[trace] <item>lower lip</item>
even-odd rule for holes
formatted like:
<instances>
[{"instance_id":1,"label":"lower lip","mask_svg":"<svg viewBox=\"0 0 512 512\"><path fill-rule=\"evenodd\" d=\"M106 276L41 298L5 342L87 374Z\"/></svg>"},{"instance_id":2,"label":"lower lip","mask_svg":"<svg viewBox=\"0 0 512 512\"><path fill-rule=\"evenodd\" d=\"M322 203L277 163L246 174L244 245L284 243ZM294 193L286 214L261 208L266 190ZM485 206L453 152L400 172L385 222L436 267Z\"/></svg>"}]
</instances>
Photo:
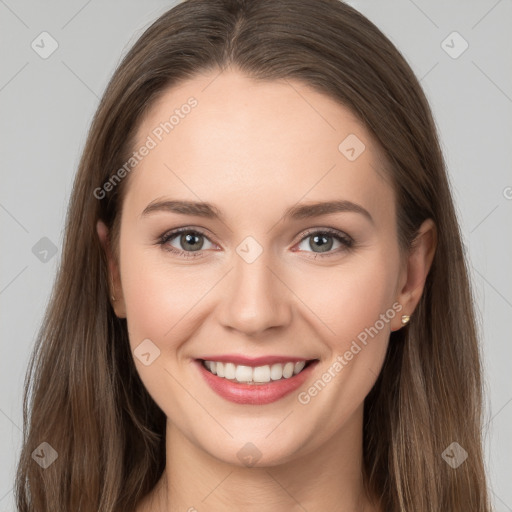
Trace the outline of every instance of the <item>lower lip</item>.
<instances>
[{"instance_id":1,"label":"lower lip","mask_svg":"<svg viewBox=\"0 0 512 512\"><path fill-rule=\"evenodd\" d=\"M219 377L208 371L204 366L202 361L196 360L199 370L206 382L218 395L227 400L239 404L262 405L274 402L288 395L299 388L309 376L316 365L318 361L314 361L298 374L286 379L282 379L262 384L248 384L236 382Z\"/></svg>"}]
</instances>

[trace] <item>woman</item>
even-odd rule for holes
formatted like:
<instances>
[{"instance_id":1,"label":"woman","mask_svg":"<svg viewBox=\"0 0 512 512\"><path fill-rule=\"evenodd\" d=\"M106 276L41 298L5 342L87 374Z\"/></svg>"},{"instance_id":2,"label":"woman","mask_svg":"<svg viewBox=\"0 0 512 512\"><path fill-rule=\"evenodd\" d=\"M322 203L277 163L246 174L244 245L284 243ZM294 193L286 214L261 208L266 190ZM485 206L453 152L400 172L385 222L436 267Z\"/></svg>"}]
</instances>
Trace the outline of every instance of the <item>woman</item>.
<instances>
[{"instance_id":1,"label":"woman","mask_svg":"<svg viewBox=\"0 0 512 512\"><path fill-rule=\"evenodd\" d=\"M415 76L396 48L369 20L338 0L187 0L164 14L139 39L114 74L95 116L76 178L68 214L61 268L30 368L31 398L25 397L25 437L16 480L19 511L73 510L88 511L251 511L314 510L402 512L489 511L480 437L481 393L480 360L468 274L446 172L429 106Z\"/></svg>"}]
</instances>

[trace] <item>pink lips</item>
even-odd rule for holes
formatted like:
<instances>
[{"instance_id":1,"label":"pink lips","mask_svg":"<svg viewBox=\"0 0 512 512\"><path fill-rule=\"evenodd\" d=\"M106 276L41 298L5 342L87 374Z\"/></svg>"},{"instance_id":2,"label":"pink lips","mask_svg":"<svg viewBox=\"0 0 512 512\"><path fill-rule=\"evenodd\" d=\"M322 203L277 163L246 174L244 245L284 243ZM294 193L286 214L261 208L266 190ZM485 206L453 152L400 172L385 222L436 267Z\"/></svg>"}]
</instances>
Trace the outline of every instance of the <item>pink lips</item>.
<instances>
[{"instance_id":1,"label":"pink lips","mask_svg":"<svg viewBox=\"0 0 512 512\"><path fill-rule=\"evenodd\" d=\"M261 405L272 403L284 397L299 388L309 376L318 361L314 360L299 373L287 379L283 379L263 384L252 384L240 383L223 378L213 374L206 369L200 359L195 362L201 374L210 388L223 398L229 401L240 404ZM269 365L279 363L306 361L307 359L273 356L250 359L243 356L208 356L203 359L224 362L231 362L238 365L257 366Z\"/></svg>"}]
</instances>

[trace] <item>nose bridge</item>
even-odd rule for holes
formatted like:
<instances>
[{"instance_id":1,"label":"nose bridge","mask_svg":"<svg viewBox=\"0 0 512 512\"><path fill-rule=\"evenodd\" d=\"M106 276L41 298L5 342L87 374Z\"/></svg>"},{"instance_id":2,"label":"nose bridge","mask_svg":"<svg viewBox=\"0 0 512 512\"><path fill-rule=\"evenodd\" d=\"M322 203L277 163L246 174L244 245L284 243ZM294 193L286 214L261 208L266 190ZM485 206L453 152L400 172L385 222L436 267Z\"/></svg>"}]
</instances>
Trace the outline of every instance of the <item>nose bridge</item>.
<instances>
[{"instance_id":1,"label":"nose bridge","mask_svg":"<svg viewBox=\"0 0 512 512\"><path fill-rule=\"evenodd\" d=\"M272 258L272 251L264 250L262 246L251 237L247 237L237 248L233 258L233 270L230 274L228 290L223 299L223 306L220 320L224 325L249 334L256 334L270 327L284 326L290 319L290 306L287 296L287 289L275 275L276 265Z\"/></svg>"}]
</instances>

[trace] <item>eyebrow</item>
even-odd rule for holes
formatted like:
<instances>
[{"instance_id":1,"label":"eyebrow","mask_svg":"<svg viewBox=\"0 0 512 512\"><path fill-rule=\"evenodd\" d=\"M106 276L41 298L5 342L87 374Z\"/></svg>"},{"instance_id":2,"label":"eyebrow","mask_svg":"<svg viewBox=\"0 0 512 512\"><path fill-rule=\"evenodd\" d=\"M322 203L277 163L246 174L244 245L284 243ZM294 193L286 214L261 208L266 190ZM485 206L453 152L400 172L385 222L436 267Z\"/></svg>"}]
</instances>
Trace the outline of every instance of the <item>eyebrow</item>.
<instances>
[{"instance_id":1,"label":"eyebrow","mask_svg":"<svg viewBox=\"0 0 512 512\"><path fill-rule=\"evenodd\" d=\"M306 219L329 214L341 212L354 212L362 215L374 225L374 220L369 212L359 204L346 200L331 201L297 204L287 209L283 216L283 220L295 220ZM211 203L175 200L158 200L149 204L142 213L141 218L156 212L166 211L179 214L196 216L224 221L224 217L221 211Z\"/></svg>"}]
</instances>

